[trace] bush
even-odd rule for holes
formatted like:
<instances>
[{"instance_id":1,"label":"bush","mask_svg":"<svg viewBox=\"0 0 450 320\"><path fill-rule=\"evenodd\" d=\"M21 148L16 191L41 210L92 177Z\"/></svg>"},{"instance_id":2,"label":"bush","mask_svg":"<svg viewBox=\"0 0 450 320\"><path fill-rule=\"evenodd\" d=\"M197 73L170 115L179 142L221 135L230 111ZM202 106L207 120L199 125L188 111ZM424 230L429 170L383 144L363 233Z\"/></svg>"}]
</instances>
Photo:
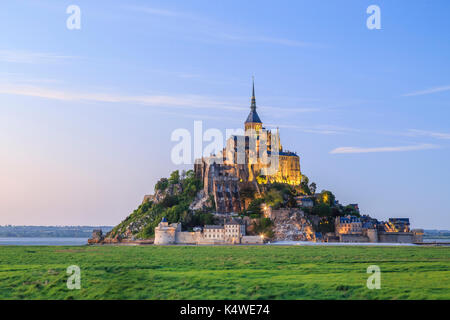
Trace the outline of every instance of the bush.
<instances>
[{"instance_id":1,"label":"bush","mask_svg":"<svg viewBox=\"0 0 450 320\"><path fill-rule=\"evenodd\" d=\"M272 229L273 227L273 222L271 219L267 218L262 218L257 221L253 223L253 231L254 233L259 235L261 234L268 238L272 238L274 234Z\"/></svg>"},{"instance_id":2,"label":"bush","mask_svg":"<svg viewBox=\"0 0 450 320\"><path fill-rule=\"evenodd\" d=\"M264 204L264 199L262 198L257 198L259 199L254 199L249 205L247 210L252 216L256 216L258 217L262 214L261 210L261 206L263 202Z\"/></svg>"},{"instance_id":3,"label":"bush","mask_svg":"<svg viewBox=\"0 0 450 320\"><path fill-rule=\"evenodd\" d=\"M318 202L322 204L325 204L331 207L332 206L334 206L335 201L335 197L332 192L326 190L322 190L322 191L318 197L317 198Z\"/></svg>"},{"instance_id":4,"label":"bush","mask_svg":"<svg viewBox=\"0 0 450 320\"><path fill-rule=\"evenodd\" d=\"M177 195L166 195L160 203L146 202L141 205L130 215L110 232L109 236L115 236L125 233L128 227L133 224L132 230L137 238L148 238L154 236L154 229L159 223L163 217L166 217L169 223L182 222L188 226L201 224L204 221L211 224L211 216L207 214L201 214L199 218L195 218L195 214L189 211L189 206L194 199L196 195L202 188L202 184L200 180L196 178L193 171L190 170L185 173L181 179L178 171L172 172L169 179L163 178L159 180L155 186L155 190L165 191L169 184L181 183L181 193Z\"/></svg>"},{"instance_id":5,"label":"bush","mask_svg":"<svg viewBox=\"0 0 450 320\"><path fill-rule=\"evenodd\" d=\"M332 212L330 206L326 204L320 203L319 203L312 208L311 212L314 216L315 215L322 217L327 217L332 215Z\"/></svg>"},{"instance_id":6,"label":"bush","mask_svg":"<svg viewBox=\"0 0 450 320\"><path fill-rule=\"evenodd\" d=\"M283 204L284 201L283 196L281 192L276 190L277 189L271 189L273 190L269 190L264 197L264 202L265 202L270 206L275 209L276 209L280 208Z\"/></svg>"},{"instance_id":7,"label":"bush","mask_svg":"<svg viewBox=\"0 0 450 320\"><path fill-rule=\"evenodd\" d=\"M162 201L161 200L161 205L165 208L169 208L173 206L178 204L179 202L179 200L177 196L176 196L166 195Z\"/></svg>"},{"instance_id":8,"label":"bush","mask_svg":"<svg viewBox=\"0 0 450 320\"><path fill-rule=\"evenodd\" d=\"M155 187L155 191L163 191L167 189L169 183L167 178L162 178L156 183Z\"/></svg>"},{"instance_id":9,"label":"bush","mask_svg":"<svg viewBox=\"0 0 450 320\"><path fill-rule=\"evenodd\" d=\"M179 183L180 179L180 177L179 170L176 170L172 172L168 180L169 184L172 185Z\"/></svg>"}]
</instances>

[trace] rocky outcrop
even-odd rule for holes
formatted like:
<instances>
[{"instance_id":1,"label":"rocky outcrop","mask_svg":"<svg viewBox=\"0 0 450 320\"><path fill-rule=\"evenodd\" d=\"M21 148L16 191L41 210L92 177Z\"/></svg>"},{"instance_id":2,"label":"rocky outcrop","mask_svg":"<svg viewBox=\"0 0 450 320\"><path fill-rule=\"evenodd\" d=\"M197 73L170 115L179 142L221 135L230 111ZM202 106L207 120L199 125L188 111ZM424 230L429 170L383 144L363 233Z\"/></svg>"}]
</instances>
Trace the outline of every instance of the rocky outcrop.
<instances>
[{"instance_id":1,"label":"rocky outcrop","mask_svg":"<svg viewBox=\"0 0 450 320\"><path fill-rule=\"evenodd\" d=\"M180 183L176 183L178 184L169 185L166 190L156 190L154 195L145 195L142 203L146 202L151 201L155 203L159 203L164 200L166 196L171 196L180 195L183 191L182 187Z\"/></svg>"},{"instance_id":2,"label":"rocky outcrop","mask_svg":"<svg viewBox=\"0 0 450 320\"><path fill-rule=\"evenodd\" d=\"M196 197L189 207L190 210L197 211L201 211L203 210L211 207L211 203L209 195L205 194L204 190L200 190L196 196Z\"/></svg>"},{"instance_id":3,"label":"rocky outcrop","mask_svg":"<svg viewBox=\"0 0 450 320\"><path fill-rule=\"evenodd\" d=\"M88 244L94 244L101 243L104 239L103 233L101 229L96 229L98 230L93 230L92 235L90 239L88 239Z\"/></svg>"},{"instance_id":4,"label":"rocky outcrop","mask_svg":"<svg viewBox=\"0 0 450 320\"><path fill-rule=\"evenodd\" d=\"M309 241L314 240L314 232L312 224L308 218L301 209L280 209L278 210L272 210L271 214L271 218L274 223L273 232L274 230L274 241L284 241L288 240L295 241Z\"/></svg>"}]
</instances>

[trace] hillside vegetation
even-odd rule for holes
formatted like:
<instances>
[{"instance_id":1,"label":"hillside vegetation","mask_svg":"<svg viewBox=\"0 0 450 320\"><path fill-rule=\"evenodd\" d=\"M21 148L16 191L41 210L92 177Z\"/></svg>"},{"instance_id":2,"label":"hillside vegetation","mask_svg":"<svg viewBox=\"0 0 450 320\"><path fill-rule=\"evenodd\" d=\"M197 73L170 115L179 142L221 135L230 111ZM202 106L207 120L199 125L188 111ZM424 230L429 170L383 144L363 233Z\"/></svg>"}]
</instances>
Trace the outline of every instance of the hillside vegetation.
<instances>
[{"instance_id":1,"label":"hillside vegetation","mask_svg":"<svg viewBox=\"0 0 450 320\"><path fill-rule=\"evenodd\" d=\"M196 226L213 223L212 207L211 210L193 212L189 207L202 187L201 181L194 176L194 172L190 170L181 174L177 171L172 172L169 178L163 178L158 181L155 186L155 197L158 201L147 201L143 203L110 232L107 236L113 238L118 237L122 238L131 236L137 238L142 239L151 238L154 234L154 229L164 216L170 223L181 222L184 228L189 229Z\"/></svg>"},{"instance_id":2,"label":"hillside vegetation","mask_svg":"<svg viewBox=\"0 0 450 320\"><path fill-rule=\"evenodd\" d=\"M148 239L154 237L154 230L163 217L166 217L169 223L181 222L184 230L191 230L195 227L218 223L213 214L215 210L213 195L202 195L202 182L197 178L192 170L181 173L177 170L172 172L169 178L161 178L154 187L155 194L149 198L107 234L107 238L120 240L125 238L130 239ZM334 232L334 220L337 216L350 215L355 215L359 216L359 212L349 205L345 207L337 203L332 192L325 190L315 195L316 183L309 183L309 178L303 174L301 186L293 186L283 183L277 183L259 184L258 190L250 185L240 187L241 210L238 214L242 217L246 216L251 219L251 225L247 231L250 235L255 234L263 234L268 240L274 236L274 222L264 216L262 206L269 207L274 209L285 208L299 208L308 216L315 216L319 217L318 223L313 225L314 231L323 233ZM302 195L310 196L314 203L313 208L300 208L295 199ZM191 205L201 198L208 199L200 209L193 209Z\"/></svg>"}]
</instances>

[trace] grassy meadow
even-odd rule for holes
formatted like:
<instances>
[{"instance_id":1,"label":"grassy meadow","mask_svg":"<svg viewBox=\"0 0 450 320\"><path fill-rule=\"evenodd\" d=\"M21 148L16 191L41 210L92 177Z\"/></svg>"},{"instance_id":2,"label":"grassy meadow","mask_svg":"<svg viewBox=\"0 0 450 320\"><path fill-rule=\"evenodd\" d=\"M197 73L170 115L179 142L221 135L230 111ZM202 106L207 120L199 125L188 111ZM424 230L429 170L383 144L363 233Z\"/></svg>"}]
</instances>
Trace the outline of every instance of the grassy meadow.
<instances>
[{"instance_id":1,"label":"grassy meadow","mask_svg":"<svg viewBox=\"0 0 450 320\"><path fill-rule=\"evenodd\" d=\"M375 247L349 246L345 247L325 246L222 246L217 247L203 246L100 246L66 247L45 246L1 246L0 251L0 299L450 299L450 247ZM66 284L68 277L66 270L69 265L78 265L81 269L81 290L68 290ZM381 268L381 290L368 290L365 283L370 275L366 273L367 267L374 264Z\"/></svg>"}]
</instances>

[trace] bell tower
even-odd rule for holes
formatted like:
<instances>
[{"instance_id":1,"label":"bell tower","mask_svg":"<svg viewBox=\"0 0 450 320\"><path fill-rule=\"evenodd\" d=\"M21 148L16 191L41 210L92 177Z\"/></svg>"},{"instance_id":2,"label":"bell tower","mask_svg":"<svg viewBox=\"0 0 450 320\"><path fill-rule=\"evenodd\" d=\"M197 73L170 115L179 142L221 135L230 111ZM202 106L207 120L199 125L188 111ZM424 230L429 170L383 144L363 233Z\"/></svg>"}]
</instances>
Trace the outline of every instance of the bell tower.
<instances>
[{"instance_id":1,"label":"bell tower","mask_svg":"<svg viewBox=\"0 0 450 320\"><path fill-rule=\"evenodd\" d=\"M258 133L262 130L262 123L256 111L256 101L255 94L254 77L253 79L253 87L251 101L251 110L245 122L245 131L253 130Z\"/></svg>"}]
</instances>

